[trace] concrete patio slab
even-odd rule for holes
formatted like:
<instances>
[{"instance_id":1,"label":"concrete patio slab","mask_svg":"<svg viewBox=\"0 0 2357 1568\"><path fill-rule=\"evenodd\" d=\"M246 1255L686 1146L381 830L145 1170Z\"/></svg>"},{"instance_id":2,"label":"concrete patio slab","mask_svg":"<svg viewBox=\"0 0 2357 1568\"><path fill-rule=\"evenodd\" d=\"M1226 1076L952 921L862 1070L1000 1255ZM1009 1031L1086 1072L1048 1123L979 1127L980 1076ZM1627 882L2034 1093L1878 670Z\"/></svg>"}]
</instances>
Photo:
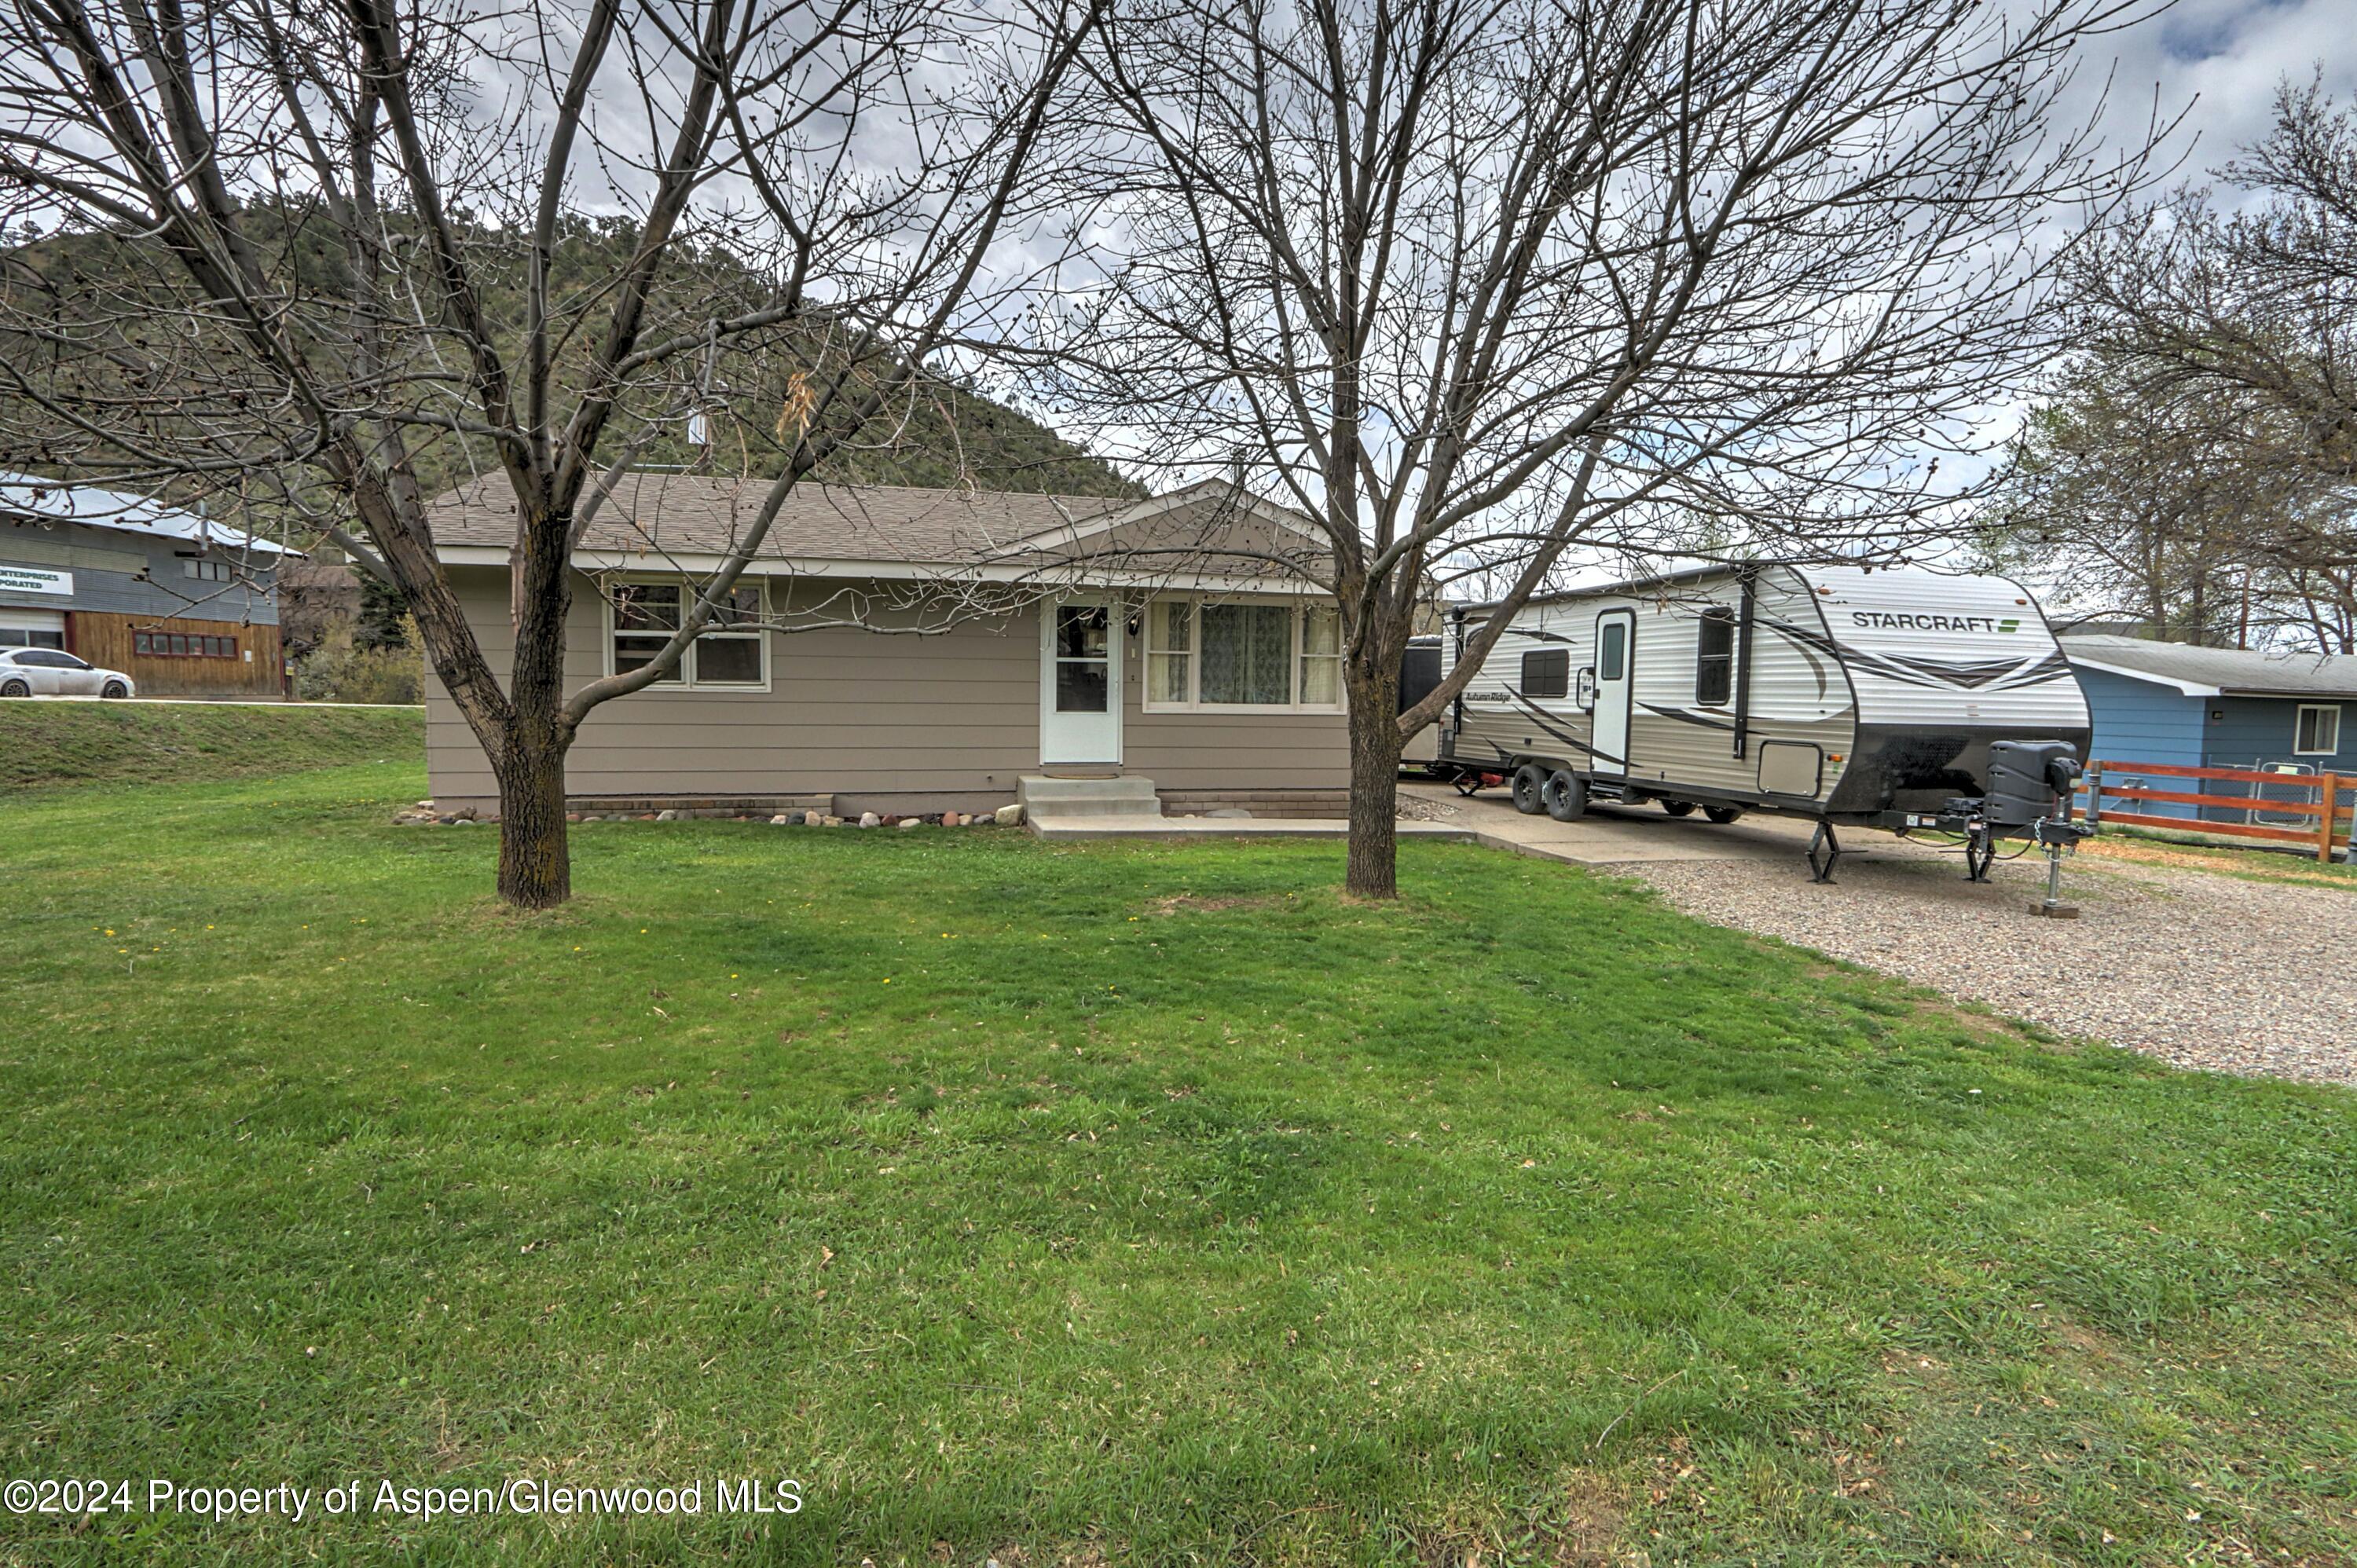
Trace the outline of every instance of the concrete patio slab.
<instances>
[{"instance_id":1,"label":"concrete patio slab","mask_svg":"<svg viewBox=\"0 0 2357 1568\"><path fill-rule=\"evenodd\" d=\"M1400 838L1473 843L1526 856L1576 865L1618 866L1718 862L1789 862L1796 876L1808 877L1803 857L1815 824L1808 820L1759 814L1722 826L1701 817L1672 818L1654 807L1595 806L1582 820L1568 823L1517 812L1503 793L1462 798L1449 786L1405 781L1400 788L1405 811L1425 817L1398 823ZM1065 842L1123 837L1337 839L1348 835L1343 819L1172 817L1146 814L1034 815L1028 818L1029 830L1043 840ZM1843 828L1844 865L1932 855L1936 850L1881 832Z\"/></svg>"}]
</instances>

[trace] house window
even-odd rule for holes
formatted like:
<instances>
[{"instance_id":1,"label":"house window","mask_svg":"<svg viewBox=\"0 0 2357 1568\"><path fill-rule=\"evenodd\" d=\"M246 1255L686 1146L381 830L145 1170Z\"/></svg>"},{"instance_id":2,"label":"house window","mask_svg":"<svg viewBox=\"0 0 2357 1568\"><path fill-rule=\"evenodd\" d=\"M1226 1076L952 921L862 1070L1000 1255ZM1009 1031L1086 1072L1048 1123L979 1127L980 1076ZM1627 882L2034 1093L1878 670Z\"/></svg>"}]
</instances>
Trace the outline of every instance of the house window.
<instances>
[{"instance_id":1,"label":"house window","mask_svg":"<svg viewBox=\"0 0 2357 1568\"><path fill-rule=\"evenodd\" d=\"M1150 711L1178 709L1288 709L1331 712L1341 707L1339 610L1329 607L1158 599L1147 606L1146 706Z\"/></svg>"},{"instance_id":2,"label":"house window","mask_svg":"<svg viewBox=\"0 0 2357 1568\"><path fill-rule=\"evenodd\" d=\"M1199 702L1217 705L1283 706L1291 701L1294 613L1290 606L1222 604L1198 607L1202 649L1199 676Z\"/></svg>"},{"instance_id":3,"label":"house window","mask_svg":"<svg viewBox=\"0 0 2357 1568\"><path fill-rule=\"evenodd\" d=\"M616 586L609 599L612 620L612 670L618 674L636 670L651 661L681 625L682 585L675 583L623 583ZM684 659L681 670L660 678L666 682L677 681L684 671Z\"/></svg>"},{"instance_id":4,"label":"house window","mask_svg":"<svg viewBox=\"0 0 2357 1568\"><path fill-rule=\"evenodd\" d=\"M1551 649L1523 652L1521 663L1521 692L1524 697L1534 700L1561 700L1569 694L1570 656L1567 649Z\"/></svg>"},{"instance_id":5,"label":"house window","mask_svg":"<svg viewBox=\"0 0 2357 1568\"><path fill-rule=\"evenodd\" d=\"M1297 703L1302 706L1316 708L1340 708L1342 698L1339 608L1311 606L1301 609L1301 650Z\"/></svg>"},{"instance_id":6,"label":"house window","mask_svg":"<svg viewBox=\"0 0 2357 1568\"><path fill-rule=\"evenodd\" d=\"M1723 706L1731 700L1733 685L1735 620L1733 611L1720 606L1705 611L1698 628L1695 702L1699 706Z\"/></svg>"},{"instance_id":7,"label":"house window","mask_svg":"<svg viewBox=\"0 0 2357 1568\"><path fill-rule=\"evenodd\" d=\"M226 582L230 580L230 567L226 561L183 557L184 576L192 579L213 582Z\"/></svg>"},{"instance_id":8,"label":"house window","mask_svg":"<svg viewBox=\"0 0 2357 1568\"><path fill-rule=\"evenodd\" d=\"M2341 707L2337 704L2302 704L2297 709L2294 754L2303 756L2329 756L2338 752Z\"/></svg>"},{"instance_id":9,"label":"house window","mask_svg":"<svg viewBox=\"0 0 2357 1568\"><path fill-rule=\"evenodd\" d=\"M739 583L716 609L706 628L683 651L676 670L657 679L658 684L716 689L766 689L769 682L768 638L762 624L765 604L763 585ZM678 581L626 581L612 585L607 599L610 630L611 669L616 674L636 670L652 661L679 628L695 589Z\"/></svg>"},{"instance_id":10,"label":"house window","mask_svg":"<svg viewBox=\"0 0 2357 1568\"><path fill-rule=\"evenodd\" d=\"M739 584L732 588L726 601L716 607L707 629L699 636L689 651L693 665L689 681L695 685L761 686L767 682L766 658L767 634L763 627L764 590L759 583L749 585Z\"/></svg>"},{"instance_id":11,"label":"house window","mask_svg":"<svg viewBox=\"0 0 2357 1568\"><path fill-rule=\"evenodd\" d=\"M1196 605L1190 600L1160 599L1149 605L1146 700L1149 705L1184 706L1192 701L1192 650Z\"/></svg>"}]
</instances>

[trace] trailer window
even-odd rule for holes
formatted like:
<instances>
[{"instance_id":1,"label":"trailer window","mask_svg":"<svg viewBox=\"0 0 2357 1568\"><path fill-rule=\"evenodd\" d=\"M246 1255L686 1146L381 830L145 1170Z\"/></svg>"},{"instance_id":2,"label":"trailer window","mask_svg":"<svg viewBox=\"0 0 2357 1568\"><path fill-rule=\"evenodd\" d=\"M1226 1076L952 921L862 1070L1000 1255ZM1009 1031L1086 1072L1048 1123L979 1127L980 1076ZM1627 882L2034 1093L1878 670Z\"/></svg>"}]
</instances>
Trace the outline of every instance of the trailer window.
<instances>
[{"instance_id":1,"label":"trailer window","mask_svg":"<svg viewBox=\"0 0 2357 1568\"><path fill-rule=\"evenodd\" d=\"M1617 682L1624 678L1627 638L1627 626L1624 621L1614 618L1599 628L1598 679L1603 682Z\"/></svg>"},{"instance_id":2,"label":"trailer window","mask_svg":"<svg viewBox=\"0 0 2357 1568\"><path fill-rule=\"evenodd\" d=\"M2306 756L2332 755L2339 750L2341 709L2338 704L2304 704L2297 708L2295 754Z\"/></svg>"},{"instance_id":3,"label":"trailer window","mask_svg":"<svg viewBox=\"0 0 2357 1568\"><path fill-rule=\"evenodd\" d=\"M1705 611L1698 628L1695 703L1704 707L1727 705L1732 696L1735 631L1734 612L1722 607Z\"/></svg>"},{"instance_id":4,"label":"trailer window","mask_svg":"<svg viewBox=\"0 0 2357 1568\"><path fill-rule=\"evenodd\" d=\"M1527 651L1521 658L1521 690L1523 697L1533 699L1563 699L1569 694L1569 653L1566 649Z\"/></svg>"}]
</instances>

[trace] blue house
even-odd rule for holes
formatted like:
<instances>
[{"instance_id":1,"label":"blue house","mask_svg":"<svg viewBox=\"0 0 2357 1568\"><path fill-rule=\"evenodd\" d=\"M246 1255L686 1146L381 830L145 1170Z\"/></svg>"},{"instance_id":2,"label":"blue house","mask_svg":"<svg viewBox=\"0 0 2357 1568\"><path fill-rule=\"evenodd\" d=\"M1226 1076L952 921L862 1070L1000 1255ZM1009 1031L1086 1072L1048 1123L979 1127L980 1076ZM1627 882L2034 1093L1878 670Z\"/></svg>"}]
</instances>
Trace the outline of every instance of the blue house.
<instances>
[{"instance_id":1,"label":"blue house","mask_svg":"<svg viewBox=\"0 0 2357 1568\"><path fill-rule=\"evenodd\" d=\"M2357 656L2289 655L2191 646L2111 635L2069 635L2059 639L2086 697L2093 724L2093 759L2103 759L2107 782L2126 782L2137 763L2357 777ZM2228 821L2254 821L2251 811L2136 801L2132 809L2141 813ZM2252 788L2239 783L2152 778L2151 787L2193 793L2241 795ZM2308 791L2259 786L2256 821L2297 827L2302 820L2266 811L2265 797L2308 800Z\"/></svg>"}]
</instances>

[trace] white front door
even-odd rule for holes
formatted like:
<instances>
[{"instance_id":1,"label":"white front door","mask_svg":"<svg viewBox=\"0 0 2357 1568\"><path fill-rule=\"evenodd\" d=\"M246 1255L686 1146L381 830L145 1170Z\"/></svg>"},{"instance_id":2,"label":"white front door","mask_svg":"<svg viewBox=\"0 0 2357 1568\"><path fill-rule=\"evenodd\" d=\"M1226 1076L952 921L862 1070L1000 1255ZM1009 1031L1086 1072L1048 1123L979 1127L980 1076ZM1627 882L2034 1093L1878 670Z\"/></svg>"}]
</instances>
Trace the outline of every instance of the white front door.
<instances>
[{"instance_id":1,"label":"white front door","mask_svg":"<svg viewBox=\"0 0 2357 1568\"><path fill-rule=\"evenodd\" d=\"M1627 609L1605 611L1598 617L1595 662L1596 703L1592 716L1593 771L1598 774L1623 775L1629 771L1629 745L1633 691L1634 614Z\"/></svg>"},{"instance_id":2,"label":"white front door","mask_svg":"<svg viewBox=\"0 0 2357 1568\"><path fill-rule=\"evenodd\" d=\"M1122 638L1119 607L1109 599L1068 598L1043 603L1041 762L1049 767L1060 764L1117 765L1122 760L1121 732Z\"/></svg>"}]
</instances>

